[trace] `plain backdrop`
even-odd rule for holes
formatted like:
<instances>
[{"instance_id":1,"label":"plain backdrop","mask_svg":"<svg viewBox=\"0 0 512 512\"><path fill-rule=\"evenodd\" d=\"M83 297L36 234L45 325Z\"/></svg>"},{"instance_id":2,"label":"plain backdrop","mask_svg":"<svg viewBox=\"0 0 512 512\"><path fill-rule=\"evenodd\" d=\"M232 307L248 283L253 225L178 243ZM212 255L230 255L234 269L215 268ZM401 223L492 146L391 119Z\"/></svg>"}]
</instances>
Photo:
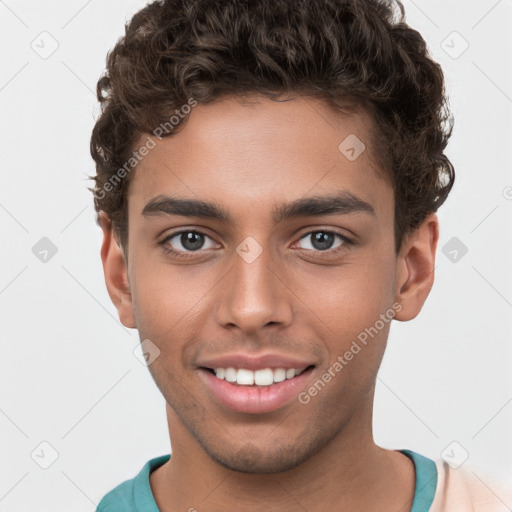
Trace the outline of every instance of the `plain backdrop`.
<instances>
[{"instance_id":1,"label":"plain backdrop","mask_svg":"<svg viewBox=\"0 0 512 512\"><path fill-rule=\"evenodd\" d=\"M89 153L89 139L98 110L93 90L105 66L106 53L123 33L125 22L146 2L119 0L28 1L0 0L0 230L0 329L1 341L0 364L1 393L0 412L0 511L91 511L105 493L125 479L133 477L148 459L170 452L164 401L145 366L137 358L138 332L122 327L106 291L100 259L101 230L95 223L88 176L95 173ZM379 376L375 405L374 431L377 443L388 448L409 448L438 460L446 450L480 475L487 474L500 479L512 474L512 340L512 176L511 172L512 54L512 0L404 1L408 22L424 35L433 56L443 67L456 125L447 152L456 169L456 185L439 214L441 230L434 287L420 315L413 322L392 324L387 352Z\"/></svg>"}]
</instances>

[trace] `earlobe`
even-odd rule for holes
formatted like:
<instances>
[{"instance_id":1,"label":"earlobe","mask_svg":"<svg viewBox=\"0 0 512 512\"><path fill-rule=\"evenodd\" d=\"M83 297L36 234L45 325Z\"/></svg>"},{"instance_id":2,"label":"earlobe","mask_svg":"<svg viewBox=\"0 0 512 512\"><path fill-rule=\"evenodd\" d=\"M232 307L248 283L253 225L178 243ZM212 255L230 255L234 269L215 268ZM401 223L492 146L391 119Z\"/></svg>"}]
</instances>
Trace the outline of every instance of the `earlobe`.
<instances>
[{"instance_id":1,"label":"earlobe","mask_svg":"<svg viewBox=\"0 0 512 512\"><path fill-rule=\"evenodd\" d=\"M397 259L396 302L401 303L402 309L394 315L396 320L405 321L415 318L421 310L431 290L434 280L435 256L439 234L439 222L436 214L431 214L404 242Z\"/></svg>"},{"instance_id":2,"label":"earlobe","mask_svg":"<svg viewBox=\"0 0 512 512\"><path fill-rule=\"evenodd\" d=\"M102 211L99 216L99 221L103 234L103 241L101 249L101 256L104 272L105 281L109 295L118 312L120 321L125 327L132 328L136 328L132 304L132 297L127 272L127 267L124 256L115 236L111 221Z\"/></svg>"}]
</instances>

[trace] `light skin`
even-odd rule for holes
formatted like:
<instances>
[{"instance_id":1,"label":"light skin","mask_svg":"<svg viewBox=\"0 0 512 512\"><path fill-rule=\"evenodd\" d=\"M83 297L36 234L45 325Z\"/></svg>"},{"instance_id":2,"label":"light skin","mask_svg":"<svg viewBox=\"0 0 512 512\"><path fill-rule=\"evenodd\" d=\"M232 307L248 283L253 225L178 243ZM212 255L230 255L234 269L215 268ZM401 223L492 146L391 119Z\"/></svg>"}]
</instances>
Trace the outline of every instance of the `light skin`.
<instances>
[{"instance_id":1,"label":"light skin","mask_svg":"<svg viewBox=\"0 0 512 512\"><path fill-rule=\"evenodd\" d=\"M240 509L259 511L378 510L395 512L409 510L414 495L415 467L403 453L378 447L372 439L372 414L376 375L385 350L389 323L306 405L295 400L272 412L253 414L230 411L212 398L198 375L198 359L240 350L254 353L275 352L314 361L315 366L304 389L310 388L378 317L399 303L394 319L407 322L419 313L432 287L439 228L437 216L432 213L406 240L396 255L394 233L394 193L388 180L378 169L370 138L371 120L364 112L341 116L316 99L298 97L282 103L255 97L252 106L233 98L195 107L182 131L158 142L136 169L128 194L129 233L125 259L107 217L100 217L104 238L101 252L107 288L124 326L139 329L140 339L151 339L161 353L148 368L166 400L169 433L172 441L172 459L150 475L150 485L161 511L205 510L212 512ZM359 198L338 212L274 219L275 209L299 199L332 196L335 192ZM216 203L230 216L229 220L172 214L165 204L154 205L166 196ZM354 134L368 146L358 158L350 162L337 147L349 134ZM235 251L248 236L256 240L263 252L250 264ZM207 234L188 243L174 233L195 228ZM330 246L315 244L312 234L331 231ZM187 256L180 259L165 251L165 246ZM153 201L152 214L142 212Z\"/></svg>"}]
</instances>

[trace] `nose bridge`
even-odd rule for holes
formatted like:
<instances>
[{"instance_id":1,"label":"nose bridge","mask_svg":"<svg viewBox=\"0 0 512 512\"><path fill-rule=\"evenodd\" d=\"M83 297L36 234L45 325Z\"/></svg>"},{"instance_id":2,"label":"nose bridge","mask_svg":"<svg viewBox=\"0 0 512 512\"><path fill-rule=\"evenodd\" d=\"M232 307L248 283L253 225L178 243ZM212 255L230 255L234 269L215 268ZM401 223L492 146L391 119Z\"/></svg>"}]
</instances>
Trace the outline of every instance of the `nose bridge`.
<instances>
[{"instance_id":1,"label":"nose bridge","mask_svg":"<svg viewBox=\"0 0 512 512\"><path fill-rule=\"evenodd\" d=\"M271 322L285 324L291 320L291 306L288 302L288 297L281 281L276 276L275 263L272 258L271 250L261 245L252 237L247 237L236 249L233 258L231 269L226 276L227 282L222 293L222 297L217 307L218 322L224 325L234 324L246 331L255 330Z\"/></svg>"}]
</instances>

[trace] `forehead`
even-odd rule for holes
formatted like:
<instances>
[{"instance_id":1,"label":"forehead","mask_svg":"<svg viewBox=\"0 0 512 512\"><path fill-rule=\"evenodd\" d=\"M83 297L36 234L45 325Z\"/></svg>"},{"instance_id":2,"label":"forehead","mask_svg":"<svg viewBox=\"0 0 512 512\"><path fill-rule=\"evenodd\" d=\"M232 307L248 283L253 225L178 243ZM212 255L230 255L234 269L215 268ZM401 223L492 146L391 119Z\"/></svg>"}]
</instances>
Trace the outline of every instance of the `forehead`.
<instances>
[{"instance_id":1,"label":"forehead","mask_svg":"<svg viewBox=\"0 0 512 512\"><path fill-rule=\"evenodd\" d=\"M392 189L376 165L370 138L372 120L363 112L348 115L335 113L322 102L309 98L298 98L283 102L277 102L264 98L254 97L243 101L233 98L195 106L183 127L171 137L153 138L155 145L137 166L129 191L129 214L140 214L147 203L158 196L167 195L180 198L204 200L221 204L227 212L232 211L238 219L255 213L270 220L275 219L278 205L307 196L332 195L340 191L346 191L373 205L375 210L388 210L392 201Z\"/></svg>"}]
</instances>

